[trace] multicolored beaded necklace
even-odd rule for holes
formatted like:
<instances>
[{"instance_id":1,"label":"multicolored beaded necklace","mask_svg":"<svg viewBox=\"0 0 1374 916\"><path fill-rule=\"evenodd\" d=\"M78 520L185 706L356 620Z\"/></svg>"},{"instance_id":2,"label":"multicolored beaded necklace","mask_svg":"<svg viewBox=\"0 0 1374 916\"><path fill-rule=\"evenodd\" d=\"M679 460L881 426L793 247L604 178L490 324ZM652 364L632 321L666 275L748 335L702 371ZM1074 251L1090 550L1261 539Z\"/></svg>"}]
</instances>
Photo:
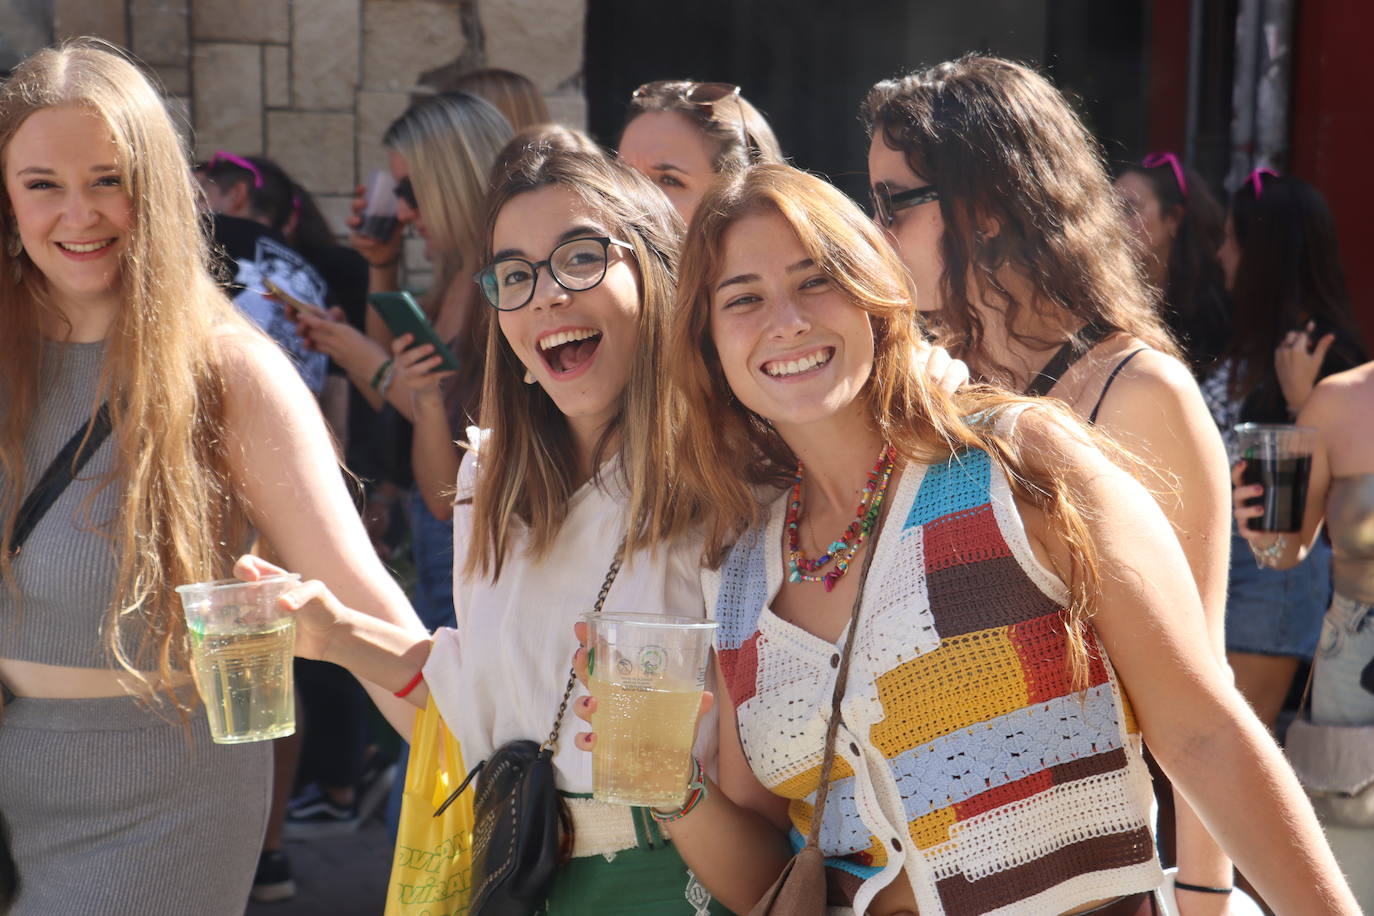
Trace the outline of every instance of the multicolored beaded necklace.
<instances>
[{"instance_id":1,"label":"multicolored beaded necklace","mask_svg":"<svg viewBox=\"0 0 1374 916\"><path fill-rule=\"evenodd\" d=\"M884 445L861 494L855 518L840 537L831 543L825 553L813 560L806 557L800 547L799 518L804 467L799 462L790 496L786 518L788 545L788 582L821 582L828 593L843 576L857 552L876 523L895 464L896 451L889 445ZM817 570L834 560L834 567L823 574Z\"/></svg>"}]
</instances>

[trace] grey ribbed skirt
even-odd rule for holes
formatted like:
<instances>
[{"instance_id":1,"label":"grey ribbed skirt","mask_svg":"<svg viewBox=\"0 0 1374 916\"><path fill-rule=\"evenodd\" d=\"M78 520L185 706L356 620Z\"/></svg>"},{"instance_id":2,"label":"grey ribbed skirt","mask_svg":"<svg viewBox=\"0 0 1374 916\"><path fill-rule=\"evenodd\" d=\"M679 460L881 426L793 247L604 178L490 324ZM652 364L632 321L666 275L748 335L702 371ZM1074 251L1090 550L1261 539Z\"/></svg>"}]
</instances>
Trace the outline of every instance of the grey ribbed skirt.
<instances>
[{"instance_id":1,"label":"grey ribbed skirt","mask_svg":"<svg viewBox=\"0 0 1374 916\"><path fill-rule=\"evenodd\" d=\"M0 808L9 823L22 888L12 916L50 916L61 913L106 914L110 916L240 916L244 911L266 824L271 784L271 748L268 742L229 746L212 744L203 712L193 713L191 738L181 725L167 723L131 698L64 700L8 698L0 723Z\"/></svg>"}]
</instances>

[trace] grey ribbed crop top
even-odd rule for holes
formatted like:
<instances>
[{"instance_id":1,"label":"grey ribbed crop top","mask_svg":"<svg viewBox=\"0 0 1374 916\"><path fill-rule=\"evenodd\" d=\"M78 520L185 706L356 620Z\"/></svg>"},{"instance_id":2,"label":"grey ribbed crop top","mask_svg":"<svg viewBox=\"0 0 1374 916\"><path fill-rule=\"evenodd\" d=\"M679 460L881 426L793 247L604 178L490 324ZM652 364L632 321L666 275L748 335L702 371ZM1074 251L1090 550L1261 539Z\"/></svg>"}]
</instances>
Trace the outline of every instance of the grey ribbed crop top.
<instances>
[{"instance_id":1,"label":"grey ribbed crop top","mask_svg":"<svg viewBox=\"0 0 1374 916\"><path fill-rule=\"evenodd\" d=\"M1333 547L1333 585L1337 593L1361 602L1374 603L1374 473L1333 478L1330 486L1327 503L1327 525Z\"/></svg>"},{"instance_id":2,"label":"grey ribbed crop top","mask_svg":"<svg viewBox=\"0 0 1374 916\"><path fill-rule=\"evenodd\" d=\"M12 567L21 598L17 603L8 583L0 587L0 657L54 665L103 668L108 666L101 639L103 619L112 600L117 568L114 540L94 529L116 516L121 489L117 481L87 504L87 498L113 466L117 433L109 437L35 527ZM44 345L39 403L29 424L24 450L26 489L30 489L65 443L92 416L105 349L105 343Z\"/></svg>"}]
</instances>

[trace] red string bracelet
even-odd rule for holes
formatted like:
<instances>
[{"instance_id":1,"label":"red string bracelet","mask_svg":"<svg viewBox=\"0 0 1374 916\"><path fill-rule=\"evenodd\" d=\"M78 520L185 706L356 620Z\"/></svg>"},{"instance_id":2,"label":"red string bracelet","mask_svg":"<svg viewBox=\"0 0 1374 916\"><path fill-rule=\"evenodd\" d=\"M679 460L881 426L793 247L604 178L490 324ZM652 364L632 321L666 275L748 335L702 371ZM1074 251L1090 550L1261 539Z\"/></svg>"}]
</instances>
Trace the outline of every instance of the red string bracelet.
<instances>
[{"instance_id":1,"label":"red string bracelet","mask_svg":"<svg viewBox=\"0 0 1374 916\"><path fill-rule=\"evenodd\" d=\"M421 668L414 676L403 688L393 694L398 698L405 698L420 684L423 679L423 671Z\"/></svg>"}]
</instances>

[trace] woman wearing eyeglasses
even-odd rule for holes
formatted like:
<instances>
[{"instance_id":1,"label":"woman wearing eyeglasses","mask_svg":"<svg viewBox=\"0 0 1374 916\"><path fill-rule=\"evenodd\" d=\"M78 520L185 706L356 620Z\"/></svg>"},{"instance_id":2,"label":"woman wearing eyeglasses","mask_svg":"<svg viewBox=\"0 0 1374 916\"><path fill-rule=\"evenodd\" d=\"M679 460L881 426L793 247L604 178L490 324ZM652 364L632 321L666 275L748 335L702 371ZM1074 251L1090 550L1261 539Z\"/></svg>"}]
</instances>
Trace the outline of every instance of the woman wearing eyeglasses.
<instances>
[{"instance_id":1,"label":"woman wearing eyeglasses","mask_svg":"<svg viewBox=\"0 0 1374 916\"><path fill-rule=\"evenodd\" d=\"M1127 220L1138 241L1146 279L1162 296L1160 312L1198 380L1207 376L1230 340L1230 307L1217 254L1222 239L1225 214L1199 174L1182 164L1174 152L1152 153L1137 164L1126 165L1113 183L1126 208Z\"/></svg>"},{"instance_id":2,"label":"woman wearing eyeglasses","mask_svg":"<svg viewBox=\"0 0 1374 916\"><path fill-rule=\"evenodd\" d=\"M1240 458L1230 429L1239 422L1292 423L1319 380L1362 363L1366 358L1351 314L1332 215L1320 193L1308 183L1264 169L1254 171L1233 194L1219 256L1234 306L1234 336L1219 370L1206 384L1221 407L1230 460ZM1239 687L1269 726L1277 719L1300 661L1313 657L1330 593L1330 545L1317 538L1302 563L1287 571L1267 568L1263 552L1253 558L1238 530L1233 532L1234 542L1226 636L1228 653Z\"/></svg>"},{"instance_id":3,"label":"woman wearing eyeglasses","mask_svg":"<svg viewBox=\"0 0 1374 916\"><path fill-rule=\"evenodd\" d=\"M1142 283L1130 236L1095 144L1063 97L1044 77L1021 65L990 57L971 56L874 86L863 107L872 137L868 164L875 214L912 274L920 307L955 355L967 362L975 375L1022 393L1055 397L1144 460L1145 478L1179 537L1203 600L1207 638L1218 660L1222 659L1230 507L1228 468L1215 423ZM1230 887L1230 866L1200 822L1179 806L1179 880L1196 886ZM1185 895L1189 909L1203 912L1216 901L1202 893Z\"/></svg>"},{"instance_id":4,"label":"woman wearing eyeglasses","mask_svg":"<svg viewBox=\"0 0 1374 916\"><path fill-rule=\"evenodd\" d=\"M419 651L425 680L408 698L422 705L430 693L472 765L508 742L548 737L564 696L575 621L592 609L623 542L624 558L606 594L604 610L703 614L699 576L700 540L684 530L684 520L651 517L649 498L675 485L665 463L676 411L665 398L662 348L675 286L682 224L666 199L632 168L556 131L551 139L521 137L503 155L483 234L488 251L476 285L490 314L482 397L482 432L470 430L473 449L463 459L454 518L456 627L438 630L432 646L398 631L373 642L330 637L328 659L399 689L416 675ZM689 871L648 811L593 802L589 756L575 749L570 706L554 759L557 781L573 823L571 858L559 870L547 911L555 916L723 913ZM317 652L323 643L312 634L346 634L361 615L338 605L320 583L308 583L286 601L298 605L304 653ZM714 738L697 747L714 770ZM267 568L250 559L245 575Z\"/></svg>"},{"instance_id":5,"label":"woman wearing eyeglasses","mask_svg":"<svg viewBox=\"0 0 1374 916\"><path fill-rule=\"evenodd\" d=\"M683 80L661 80L640 85L633 93L619 145L619 156L651 180L667 196L685 221L690 221L696 205L718 175L758 162L782 163L784 157L775 135L763 115L743 97L738 86L726 83Z\"/></svg>"}]
</instances>

